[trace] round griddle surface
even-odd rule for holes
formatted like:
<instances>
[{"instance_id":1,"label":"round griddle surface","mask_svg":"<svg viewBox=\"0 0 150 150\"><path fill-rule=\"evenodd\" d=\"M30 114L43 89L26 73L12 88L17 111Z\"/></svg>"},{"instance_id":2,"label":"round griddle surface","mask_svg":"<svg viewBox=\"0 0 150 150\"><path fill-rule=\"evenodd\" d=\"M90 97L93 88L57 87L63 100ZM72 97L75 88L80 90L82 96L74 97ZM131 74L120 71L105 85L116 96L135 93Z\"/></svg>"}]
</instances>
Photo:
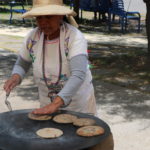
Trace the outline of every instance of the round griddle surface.
<instances>
[{"instance_id":1,"label":"round griddle surface","mask_svg":"<svg viewBox=\"0 0 150 150\"><path fill-rule=\"evenodd\" d=\"M91 115L87 115L87 114L69 111L66 111L62 110L58 112L53 114L53 116L54 116L61 113L67 113L76 115L78 117L85 117L94 119L96 121L96 125L98 125L102 126L105 130L105 134L99 136L91 137L81 137L77 135L76 136L76 131L79 127L74 126L71 124L60 124L56 123L51 120L45 121L40 121L30 120L28 117L28 113L32 111L30 110L19 110L15 111L2 113L0 115L0 149L3 150L18 150L16 149L25 150L76 150L86 148L87 148L94 145L98 143L104 139L110 134L110 130L108 125L105 122L98 118ZM57 128L62 130L64 132L63 136L53 139L43 139L36 135L36 131L42 128L46 128L48 127Z\"/></svg>"}]
</instances>

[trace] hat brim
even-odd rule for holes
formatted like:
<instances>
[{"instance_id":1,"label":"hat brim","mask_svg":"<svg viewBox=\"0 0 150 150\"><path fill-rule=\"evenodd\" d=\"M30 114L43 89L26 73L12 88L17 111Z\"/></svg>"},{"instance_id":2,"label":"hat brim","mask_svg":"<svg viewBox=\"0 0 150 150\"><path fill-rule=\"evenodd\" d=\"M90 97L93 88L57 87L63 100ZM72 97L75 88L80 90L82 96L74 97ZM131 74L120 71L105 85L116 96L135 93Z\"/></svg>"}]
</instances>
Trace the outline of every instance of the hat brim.
<instances>
[{"instance_id":1,"label":"hat brim","mask_svg":"<svg viewBox=\"0 0 150 150\"><path fill-rule=\"evenodd\" d=\"M34 7L29 11L23 14L22 17L23 18L30 18L38 16L49 15L67 15L76 16L76 13L72 10L65 6L55 5L46 5L48 6L35 7L34 9Z\"/></svg>"}]
</instances>

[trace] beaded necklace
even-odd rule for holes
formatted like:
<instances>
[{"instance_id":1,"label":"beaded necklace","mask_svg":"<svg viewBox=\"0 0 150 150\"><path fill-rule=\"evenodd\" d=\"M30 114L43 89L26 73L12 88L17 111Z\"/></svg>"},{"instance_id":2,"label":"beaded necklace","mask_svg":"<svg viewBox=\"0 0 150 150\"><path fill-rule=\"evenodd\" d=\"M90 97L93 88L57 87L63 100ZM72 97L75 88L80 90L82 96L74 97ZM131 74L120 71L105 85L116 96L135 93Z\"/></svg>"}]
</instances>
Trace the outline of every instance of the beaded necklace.
<instances>
[{"instance_id":1,"label":"beaded necklace","mask_svg":"<svg viewBox=\"0 0 150 150\"><path fill-rule=\"evenodd\" d=\"M48 84L48 81L45 74L46 74L45 71L46 73L45 68L45 38L44 36L43 45L43 57L42 66L43 78L46 85L49 91L48 94L48 96L51 100L52 102L53 100L57 95L57 93L60 91L56 90L58 89L52 88L53 86L50 87ZM59 82L61 77L62 67L62 58L61 53L60 42L60 38L59 40L59 72L57 81L54 83L52 84L57 85L58 85Z\"/></svg>"}]
</instances>

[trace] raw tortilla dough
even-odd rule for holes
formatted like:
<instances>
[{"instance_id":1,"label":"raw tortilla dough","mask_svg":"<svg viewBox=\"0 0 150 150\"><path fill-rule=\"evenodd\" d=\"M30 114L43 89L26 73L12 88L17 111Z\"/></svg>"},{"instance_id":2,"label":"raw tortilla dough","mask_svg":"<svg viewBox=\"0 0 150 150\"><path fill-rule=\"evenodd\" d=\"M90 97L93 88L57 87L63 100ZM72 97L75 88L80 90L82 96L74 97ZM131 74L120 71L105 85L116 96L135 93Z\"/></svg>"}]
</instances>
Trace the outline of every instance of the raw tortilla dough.
<instances>
[{"instance_id":1,"label":"raw tortilla dough","mask_svg":"<svg viewBox=\"0 0 150 150\"><path fill-rule=\"evenodd\" d=\"M56 115L53 119L55 122L60 123L73 123L73 121L77 119L77 116L70 114L58 114L60 115Z\"/></svg>"},{"instance_id":2,"label":"raw tortilla dough","mask_svg":"<svg viewBox=\"0 0 150 150\"><path fill-rule=\"evenodd\" d=\"M43 138L55 138L59 137L63 135L63 131L59 129L55 128L42 128L44 129L39 129L36 133L37 135Z\"/></svg>"},{"instance_id":3,"label":"raw tortilla dough","mask_svg":"<svg viewBox=\"0 0 150 150\"><path fill-rule=\"evenodd\" d=\"M28 114L28 118L29 118L33 120L39 120L40 121L49 120L53 117L49 115L37 115L30 113Z\"/></svg>"},{"instance_id":4,"label":"raw tortilla dough","mask_svg":"<svg viewBox=\"0 0 150 150\"><path fill-rule=\"evenodd\" d=\"M86 126L79 128L76 132L77 135L81 136L90 137L104 134L104 129L102 127L98 126Z\"/></svg>"},{"instance_id":5,"label":"raw tortilla dough","mask_svg":"<svg viewBox=\"0 0 150 150\"><path fill-rule=\"evenodd\" d=\"M95 120L88 118L79 118L75 120L74 119L73 125L77 126L81 126L79 127L83 126L87 126L94 125L95 124Z\"/></svg>"}]
</instances>

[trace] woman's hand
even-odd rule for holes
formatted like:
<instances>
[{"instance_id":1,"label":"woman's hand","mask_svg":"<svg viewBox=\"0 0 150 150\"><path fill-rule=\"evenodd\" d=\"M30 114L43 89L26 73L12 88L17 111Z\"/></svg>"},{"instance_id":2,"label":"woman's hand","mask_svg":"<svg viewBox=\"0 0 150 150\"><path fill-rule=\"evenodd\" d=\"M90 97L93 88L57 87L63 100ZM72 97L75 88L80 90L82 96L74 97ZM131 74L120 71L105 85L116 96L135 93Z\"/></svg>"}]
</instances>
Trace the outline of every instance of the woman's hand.
<instances>
[{"instance_id":1,"label":"woman's hand","mask_svg":"<svg viewBox=\"0 0 150 150\"><path fill-rule=\"evenodd\" d=\"M31 112L34 114L40 115L49 114L56 112L64 103L62 99L58 96L58 97L55 98L53 102L49 104L44 107L37 109L36 109L33 111Z\"/></svg>"},{"instance_id":2,"label":"woman's hand","mask_svg":"<svg viewBox=\"0 0 150 150\"><path fill-rule=\"evenodd\" d=\"M5 82L4 87L3 87L6 92L6 93L10 93L12 89L14 89L21 81L21 76L17 74L15 74L11 76L10 79L9 79Z\"/></svg>"}]
</instances>

